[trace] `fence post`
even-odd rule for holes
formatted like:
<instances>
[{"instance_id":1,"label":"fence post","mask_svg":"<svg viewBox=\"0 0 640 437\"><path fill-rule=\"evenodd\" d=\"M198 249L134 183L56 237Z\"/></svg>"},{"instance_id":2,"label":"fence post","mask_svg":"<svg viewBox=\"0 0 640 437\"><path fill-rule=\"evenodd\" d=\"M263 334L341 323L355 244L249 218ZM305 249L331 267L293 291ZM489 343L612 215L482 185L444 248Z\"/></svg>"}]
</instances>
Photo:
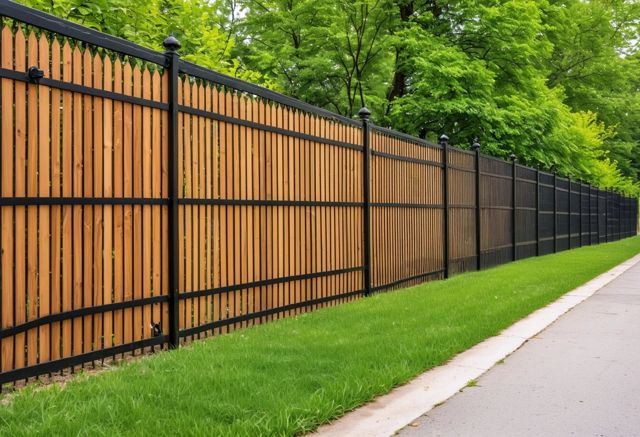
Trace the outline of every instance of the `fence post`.
<instances>
[{"instance_id":1,"label":"fence post","mask_svg":"<svg viewBox=\"0 0 640 437\"><path fill-rule=\"evenodd\" d=\"M607 187L605 190L605 242L609 242L609 213L608 215L609 207L609 190Z\"/></svg>"},{"instance_id":2,"label":"fence post","mask_svg":"<svg viewBox=\"0 0 640 437\"><path fill-rule=\"evenodd\" d=\"M481 183L480 164L480 144L477 138L475 138L471 148L475 153L475 193L476 209L475 213L476 217L475 225L476 229L476 244L477 270L481 270L481 212L480 193L481 195L480 187Z\"/></svg>"},{"instance_id":3,"label":"fence post","mask_svg":"<svg viewBox=\"0 0 640 437\"><path fill-rule=\"evenodd\" d=\"M554 219L553 226L553 239L554 253L558 252L557 251L557 174L554 170L553 177L553 187L554 191L553 196L554 207L553 211L554 215L553 214Z\"/></svg>"},{"instance_id":4,"label":"fence post","mask_svg":"<svg viewBox=\"0 0 640 437\"><path fill-rule=\"evenodd\" d=\"M370 161L371 157L370 142L370 122L369 120L371 113L366 107L363 107L357 112L362 122L363 148L363 234L364 241L363 241L364 283L364 295L368 297L371 293L371 268L370 213Z\"/></svg>"},{"instance_id":5,"label":"fence post","mask_svg":"<svg viewBox=\"0 0 640 437\"><path fill-rule=\"evenodd\" d=\"M592 188L590 183L586 185L589 189L589 245L590 247L593 243L593 213L591 210L591 196L593 193L593 188Z\"/></svg>"},{"instance_id":6,"label":"fence post","mask_svg":"<svg viewBox=\"0 0 640 437\"><path fill-rule=\"evenodd\" d=\"M535 223L536 229L536 256L540 256L540 228L539 224L540 216L540 171L538 166L536 169L536 217Z\"/></svg>"},{"instance_id":7,"label":"fence post","mask_svg":"<svg viewBox=\"0 0 640 437\"><path fill-rule=\"evenodd\" d=\"M572 247L572 230L571 226L572 222L572 207L571 200L572 194L571 177L572 176L568 175L568 249L570 250Z\"/></svg>"},{"instance_id":8,"label":"fence post","mask_svg":"<svg viewBox=\"0 0 640 437\"><path fill-rule=\"evenodd\" d=\"M517 257L516 250L517 241L516 234L516 226L517 194L516 195L517 179L516 174L517 166L516 168L517 159L516 155L512 153L510 156L512 163L512 215L511 219L512 243L512 261L515 261Z\"/></svg>"},{"instance_id":9,"label":"fence post","mask_svg":"<svg viewBox=\"0 0 640 437\"><path fill-rule=\"evenodd\" d=\"M172 34L163 41L167 63L166 68L169 73L169 122L168 126L169 152L169 194L170 198L168 219L170 232L168 245L169 273L169 348L179 348L179 331L178 272L179 262L177 254L179 247L178 224L178 185L179 181L178 168L178 117L179 55L177 51L182 45Z\"/></svg>"},{"instance_id":10,"label":"fence post","mask_svg":"<svg viewBox=\"0 0 640 437\"><path fill-rule=\"evenodd\" d=\"M601 221L600 218L600 202L599 202L601 194L601 190L598 188L596 188L596 192L597 196L596 201L596 215L597 221L596 219L597 233L597 239L596 244L600 244L601 233L600 228Z\"/></svg>"},{"instance_id":11,"label":"fence post","mask_svg":"<svg viewBox=\"0 0 640 437\"><path fill-rule=\"evenodd\" d=\"M440 144L442 148L443 178L443 182L442 186L443 190L443 252L444 276L446 280L449 276L449 216L448 187L448 145L449 137L444 134L440 136Z\"/></svg>"}]
</instances>

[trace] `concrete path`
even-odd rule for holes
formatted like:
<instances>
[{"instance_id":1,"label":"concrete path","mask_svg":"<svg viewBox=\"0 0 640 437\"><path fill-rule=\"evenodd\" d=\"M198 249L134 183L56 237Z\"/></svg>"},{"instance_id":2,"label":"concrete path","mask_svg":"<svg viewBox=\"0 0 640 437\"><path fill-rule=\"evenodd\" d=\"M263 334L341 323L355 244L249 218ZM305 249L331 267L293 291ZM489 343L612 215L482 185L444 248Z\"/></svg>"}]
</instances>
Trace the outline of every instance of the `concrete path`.
<instances>
[{"instance_id":1,"label":"concrete path","mask_svg":"<svg viewBox=\"0 0 640 437\"><path fill-rule=\"evenodd\" d=\"M516 436L640 436L640 263L635 265L555 322L477 380L477 386L464 388L461 392L417 419L398 433L402 437L425 436Z\"/></svg>"}]
</instances>

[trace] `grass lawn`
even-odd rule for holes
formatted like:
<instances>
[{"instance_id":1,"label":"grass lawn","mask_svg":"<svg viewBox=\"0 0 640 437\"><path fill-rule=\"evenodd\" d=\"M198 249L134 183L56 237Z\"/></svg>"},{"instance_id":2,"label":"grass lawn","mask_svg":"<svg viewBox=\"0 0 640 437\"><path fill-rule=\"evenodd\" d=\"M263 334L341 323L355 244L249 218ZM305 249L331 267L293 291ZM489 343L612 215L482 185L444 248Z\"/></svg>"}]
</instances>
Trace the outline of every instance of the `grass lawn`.
<instances>
[{"instance_id":1,"label":"grass lawn","mask_svg":"<svg viewBox=\"0 0 640 437\"><path fill-rule=\"evenodd\" d=\"M368 401L498 332L535 310L553 301L563 294L640 252L640 236L617 242L521 261L485 271L457 276L447 281L433 282L396 292L379 294L370 298L198 342L176 351L165 352L122 365L97 375L78 377L64 387L29 387L9 397L0 409L0 435L260 435L291 435L305 432Z\"/></svg>"}]
</instances>

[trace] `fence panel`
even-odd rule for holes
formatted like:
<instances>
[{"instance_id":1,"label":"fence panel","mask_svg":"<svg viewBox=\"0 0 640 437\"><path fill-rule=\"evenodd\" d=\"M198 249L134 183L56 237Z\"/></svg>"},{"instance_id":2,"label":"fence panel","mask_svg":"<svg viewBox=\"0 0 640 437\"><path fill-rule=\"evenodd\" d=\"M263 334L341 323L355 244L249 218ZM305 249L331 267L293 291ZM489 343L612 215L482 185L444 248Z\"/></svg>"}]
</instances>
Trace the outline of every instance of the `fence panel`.
<instances>
[{"instance_id":1,"label":"fence panel","mask_svg":"<svg viewBox=\"0 0 640 437\"><path fill-rule=\"evenodd\" d=\"M595 187L590 187L590 233L589 244L599 244L599 190Z\"/></svg>"},{"instance_id":2,"label":"fence panel","mask_svg":"<svg viewBox=\"0 0 640 437\"><path fill-rule=\"evenodd\" d=\"M480 197L481 211L481 243L482 253L481 266L485 268L504 263L512 260L512 207L512 164L495 158L483 155L480 162L481 180L481 193Z\"/></svg>"},{"instance_id":3,"label":"fence panel","mask_svg":"<svg viewBox=\"0 0 640 437\"><path fill-rule=\"evenodd\" d=\"M15 23L7 24L2 28L2 248L2 381L54 370L163 343L164 337L152 329L152 325L167 329L162 309L166 304L168 289L160 280L164 257L162 224L167 218L166 197L159 189L163 182L162 166L166 164L166 143L158 141L165 129L160 119L166 108L160 67L81 43L76 40ZM44 78L38 82L31 81L25 72L29 68L41 70Z\"/></svg>"},{"instance_id":4,"label":"fence panel","mask_svg":"<svg viewBox=\"0 0 640 437\"><path fill-rule=\"evenodd\" d=\"M555 252L555 234L556 230L555 217L555 200L554 175L540 171L539 196L539 233L540 237L539 246L539 254L543 255Z\"/></svg>"},{"instance_id":5,"label":"fence panel","mask_svg":"<svg viewBox=\"0 0 640 437\"><path fill-rule=\"evenodd\" d=\"M569 244L569 248L579 247L581 242L580 235L581 213L581 206L580 183L570 180L569 181Z\"/></svg>"},{"instance_id":6,"label":"fence panel","mask_svg":"<svg viewBox=\"0 0 640 437\"><path fill-rule=\"evenodd\" d=\"M449 200L449 268L451 274L460 273L476 269L477 262L476 233L476 205L475 192L476 188L475 167L475 153L457 149L448 150Z\"/></svg>"},{"instance_id":7,"label":"fence panel","mask_svg":"<svg viewBox=\"0 0 640 437\"><path fill-rule=\"evenodd\" d=\"M371 134L371 183L372 289L375 291L418 283L427 279L442 277L444 266L442 244L443 239L442 152L440 147L391 133L375 127Z\"/></svg>"},{"instance_id":8,"label":"fence panel","mask_svg":"<svg viewBox=\"0 0 640 437\"><path fill-rule=\"evenodd\" d=\"M352 299L363 292L362 230L363 226L363 170L361 127L355 122L323 117L218 83L212 78L199 76L197 70L181 76L179 99L179 179L184 182L179 194L180 337L188 338L241 327Z\"/></svg>"},{"instance_id":9,"label":"fence panel","mask_svg":"<svg viewBox=\"0 0 640 437\"><path fill-rule=\"evenodd\" d=\"M569 249L569 226L570 222L569 211L570 204L569 203L569 183L568 179L560 177L556 177L556 199L557 203L556 216L556 228L557 232L556 241L556 250L557 252Z\"/></svg>"},{"instance_id":10,"label":"fence panel","mask_svg":"<svg viewBox=\"0 0 640 437\"><path fill-rule=\"evenodd\" d=\"M598 221L597 219L598 227L598 242L602 243L607 241L607 201L606 192L603 190L597 189L598 197Z\"/></svg>"},{"instance_id":11,"label":"fence panel","mask_svg":"<svg viewBox=\"0 0 640 437\"><path fill-rule=\"evenodd\" d=\"M590 218L590 199L589 186L583 183L579 183L579 202L580 206L579 223L579 246L584 246L589 244L590 228L589 230Z\"/></svg>"},{"instance_id":12,"label":"fence panel","mask_svg":"<svg viewBox=\"0 0 640 437\"><path fill-rule=\"evenodd\" d=\"M536 256L537 244L537 233L536 222L537 208L536 204L537 176L535 170L520 165L516 165L516 221L515 225L516 233L516 259L524 259L532 256Z\"/></svg>"}]
</instances>

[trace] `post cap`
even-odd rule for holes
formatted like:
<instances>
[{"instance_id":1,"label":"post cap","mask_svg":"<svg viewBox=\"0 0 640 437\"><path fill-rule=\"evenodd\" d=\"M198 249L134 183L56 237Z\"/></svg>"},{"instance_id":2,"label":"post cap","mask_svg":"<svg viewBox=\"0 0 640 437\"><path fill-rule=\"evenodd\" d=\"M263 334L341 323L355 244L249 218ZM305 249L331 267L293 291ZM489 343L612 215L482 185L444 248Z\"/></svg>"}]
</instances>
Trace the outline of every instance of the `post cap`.
<instances>
[{"instance_id":1,"label":"post cap","mask_svg":"<svg viewBox=\"0 0 640 437\"><path fill-rule=\"evenodd\" d=\"M181 44L177 38L176 39L172 32L163 42L163 45L167 52L175 52L179 49L181 48Z\"/></svg>"},{"instance_id":2,"label":"post cap","mask_svg":"<svg viewBox=\"0 0 640 437\"><path fill-rule=\"evenodd\" d=\"M371 114L371 112L366 107L362 107L358 112L358 116L363 120L368 120Z\"/></svg>"},{"instance_id":3,"label":"post cap","mask_svg":"<svg viewBox=\"0 0 640 437\"><path fill-rule=\"evenodd\" d=\"M471 145L471 150L473 150L475 151L480 149L481 147L480 142L479 144L479 140L476 136L473 140L472 147Z\"/></svg>"},{"instance_id":4,"label":"post cap","mask_svg":"<svg viewBox=\"0 0 640 437\"><path fill-rule=\"evenodd\" d=\"M439 138L440 145L447 145L449 140L449 138L446 134L442 134Z\"/></svg>"},{"instance_id":5,"label":"post cap","mask_svg":"<svg viewBox=\"0 0 640 437\"><path fill-rule=\"evenodd\" d=\"M515 161L513 162L517 161L517 156L513 153L511 153L509 157L511 161Z\"/></svg>"}]
</instances>

